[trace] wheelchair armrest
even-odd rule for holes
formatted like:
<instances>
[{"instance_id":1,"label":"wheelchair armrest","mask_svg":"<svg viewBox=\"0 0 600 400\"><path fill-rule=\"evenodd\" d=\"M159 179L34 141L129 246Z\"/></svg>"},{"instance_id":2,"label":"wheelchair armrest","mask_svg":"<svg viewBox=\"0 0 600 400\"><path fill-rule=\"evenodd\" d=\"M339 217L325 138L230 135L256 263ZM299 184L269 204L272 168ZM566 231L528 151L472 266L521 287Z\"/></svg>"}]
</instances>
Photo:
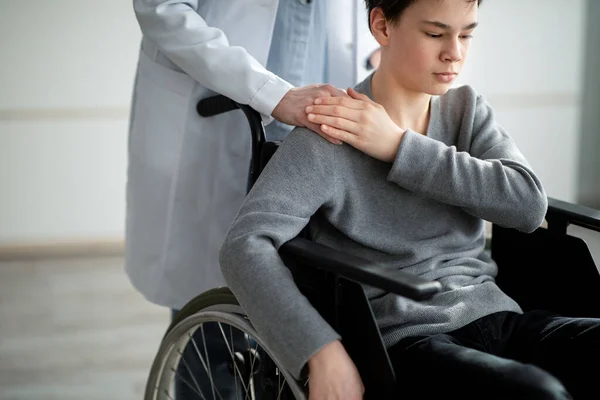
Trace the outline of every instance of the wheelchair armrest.
<instances>
[{"instance_id":1,"label":"wheelchair armrest","mask_svg":"<svg viewBox=\"0 0 600 400\"><path fill-rule=\"evenodd\" d=\"M415 300L426 300L441 291L441 284L435 281L431 281L400 271L385 268L374 262L369 261L303 238L297 237L284 244L279 251L282 256L288 256L313 265L318 268L337 274L347 279L381 289Z\"/></svg>"},{"instance_id":2,"label":"wheelchair armrest","mask_svg":"<svg viewBox=\"0 0 600 400\"><path fill-rule=\"evenodd\" d=\"M546 220L548 224L548 229L552 231L557 231L565 233L569 224L572 224L600 232L600 210L593 209L585 206L563 201L548 197L548 209L546 215Z\"/></svg>"}]
</instances>

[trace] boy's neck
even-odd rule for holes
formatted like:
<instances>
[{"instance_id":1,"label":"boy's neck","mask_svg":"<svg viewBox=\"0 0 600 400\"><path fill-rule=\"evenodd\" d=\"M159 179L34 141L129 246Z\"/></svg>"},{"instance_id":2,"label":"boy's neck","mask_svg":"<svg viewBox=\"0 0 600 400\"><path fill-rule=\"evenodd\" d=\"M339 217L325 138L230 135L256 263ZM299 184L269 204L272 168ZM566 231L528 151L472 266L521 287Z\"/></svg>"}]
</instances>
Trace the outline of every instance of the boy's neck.
<instances>
[{"instance_id":1,"label":"boy's neck","mask_svg":"<svg viewBox=\"0 0 600 400\"><path fill-rule=\"evenodd\" d=\"M392 120L400 127L404 129L409 129L422 134L426 134L429 121L429 111L431 95L425 93L410 91L403 87L394 79L393 75L387 72L383 69L378 69L374 74L371 81L371 90L373 95L374 101L382 105Z\"/></svg>"}]
</instances>

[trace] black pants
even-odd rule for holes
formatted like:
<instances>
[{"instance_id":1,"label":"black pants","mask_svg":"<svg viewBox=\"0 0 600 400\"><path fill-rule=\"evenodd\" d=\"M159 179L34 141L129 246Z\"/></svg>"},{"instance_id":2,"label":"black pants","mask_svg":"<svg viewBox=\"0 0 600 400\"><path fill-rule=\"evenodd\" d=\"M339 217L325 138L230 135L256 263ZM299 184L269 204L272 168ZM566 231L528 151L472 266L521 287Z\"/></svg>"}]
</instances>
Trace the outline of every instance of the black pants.
<instances>
[{"instance_id":1,"label":"black pants","mask_svg":"<svg viewBox=\"0 0 600 400\"><path fill-rule=\"evenodd\" d=\"M394 368L403 399L443 399L447 398L492 400L499 399L573 399L577 400L600 399L600 319L567 318L542 311L533 311L523 314L505 312L489 315L450 333L437 335L405 338L388 350Z\"/></svg>"}]
</instances>

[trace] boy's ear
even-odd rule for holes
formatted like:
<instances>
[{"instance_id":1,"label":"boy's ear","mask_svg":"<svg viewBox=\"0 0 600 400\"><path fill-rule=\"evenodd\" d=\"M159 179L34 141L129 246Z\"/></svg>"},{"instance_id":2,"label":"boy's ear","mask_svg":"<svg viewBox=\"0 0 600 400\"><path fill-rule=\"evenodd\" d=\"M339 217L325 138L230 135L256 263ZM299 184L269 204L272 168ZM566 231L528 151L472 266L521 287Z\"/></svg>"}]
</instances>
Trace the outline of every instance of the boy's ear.
<instances>
[{"instance_id":1,"label":"boy's ear","mask_svg":"<svg viewBox=\"0 0 600 400\"><path fill-rule=\"evenodd\" d=\"M382 47L387 45L389 41L388 23L382 10L380 7L375 7L370 14L370 23L371 31L374 37L377 41Z\"/></svg>"}]
</instances>

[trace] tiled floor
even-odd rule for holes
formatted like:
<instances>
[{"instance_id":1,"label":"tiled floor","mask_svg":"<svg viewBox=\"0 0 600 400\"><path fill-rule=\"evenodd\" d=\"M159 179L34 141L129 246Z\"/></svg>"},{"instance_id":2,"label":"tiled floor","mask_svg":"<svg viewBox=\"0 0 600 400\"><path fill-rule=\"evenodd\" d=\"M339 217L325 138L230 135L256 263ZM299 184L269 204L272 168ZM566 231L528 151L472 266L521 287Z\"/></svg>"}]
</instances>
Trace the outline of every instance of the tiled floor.
<instances>
[{"instance_id":1,"label":"tiled floor","mask_svg":"<svg viewBox=\"0 0 600 400\"><path fill-rule=\"evenodd\" d=\"M149 368L161 338L169 322L169 310L151 304L132 288L123 270L123 259L118 257L105 258L0 262L0 400L125 400L142 399L144 387Z\"/></svg>"}]
</instances>

